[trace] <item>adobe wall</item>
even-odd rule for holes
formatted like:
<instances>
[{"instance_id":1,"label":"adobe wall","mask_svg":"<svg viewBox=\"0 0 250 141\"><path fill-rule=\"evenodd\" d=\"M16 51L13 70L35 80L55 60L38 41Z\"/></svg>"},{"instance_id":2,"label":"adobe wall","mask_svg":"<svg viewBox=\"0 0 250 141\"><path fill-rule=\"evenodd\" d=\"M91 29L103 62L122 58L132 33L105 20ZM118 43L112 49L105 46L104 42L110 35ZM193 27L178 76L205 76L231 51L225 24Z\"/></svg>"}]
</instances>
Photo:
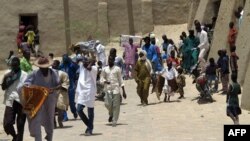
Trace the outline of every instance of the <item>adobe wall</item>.
<instances>
[{"instance_id":1,"label":"adobe wall","mask_svg":"<svg viewBox=\"0 0 250 141\"><path fill-rule=\"evenodd\" d=\"M246 75L245 80L245 84L244 82L241 101L241 106L242 108L250 111L250 92L249 94L250 88L250 74L249 76L250 72L250 67L249 62L250 64L249 60L247 63L247 67L246 72L248 75Z\"/></svg>"},{"instance_id":2,"label":"adobe wall","mask_svg":"<svg viewBox=\"0 0 250 141\"><path fill-rule=\"evenodd\" d=\"M229 30L229 26L228 26L231 21L235 21L235 19L234 12L239 5L242 1L243 0L221 0L221 4L219 12L217 19L213 36L213 40L209 55L209 57L214 57L216 61L218 58L217 51L220 49L228 49L227 41L227 37Z\"/></svg>"},{"instance_id":3,"label":"adobe wall","mask_svg":"<svg viewBox=\"0 0 250 141\"><path fill-rule=\"evenodd\" d=\"M179 24L186 23L188 19L189 3L189 1L187 0L152 0L153 10L153 16L154 24L157 25L162 25L175 24Z\"/></svg>"},{"instance_id":4,"label":"adobe wall","mask_svg":"<svg viewBox=\"0 0 250 141\"><path fill-rule=\"evenodd\" d=\"M93 38L100 35L97 31L98 9L98 4L99 0L69 0L69 7L70 17L71 35L71 39L72 43L79 42L77 41L82 41L87 39L89 35L93 36Z\"/></svg>"},{"instance_id":5,"label":"adobe wall","mask_svg":"<svg viewBox=\"0 0 250 141\"><path fill-rule=\"evenodd\" d=\"M108 40L109 38L109 32L108 17L108 6L107 2L99 2L98 5L98 15L97 26L97 30L98 36L97 37L103 44L103 42L106 43L110 40Z\"/></svg>"},{"instance_id":6,"label":"adobe wall","mask_svg":"<svg viewBox=\"0 0 250 141\"><path fill-rule=\"evenodd\" d=\"M238 53L240 58L238 62L239 68L239 75L238 79L240 83L246 85L245 82L247 83L249 83L245 80L247 76L248 78L249 71L247 74L247 71L250 59L250 50L249 45L250 35L249 37L250 29L249 23L250 21L249 13L250 7L250 1L246 1L245 7L244 10L243 21L238 34L236 44L237 49L237 53Z\"/></svg>"},{"instance_id":7,"label":"adobe wall","mask_svg":"<svg viewBox=\"0 0 250 141\"><path fill-rule=\"evenodd\" d=\"M63 54L65 51L65 31L63 1L55 0L0 0L1 10L0 16L1 20L0 25L0 33L2 33L0 41L3 46L0 48L4 51L0 51L0 69L6 68L5 64L3 60L7 57L9 50L17 51L15 39L18 31L19 17L20 13L38 13L38 27L40 31L41 49L45 54L52 52L57 56ZM129 29L128 24L128 16L126 0L69 0L69 8L71 32L71 43L87 39L90 34L94 38L99 38L104 40L110 36L113 37L122 34L128 34ZM170 24L186 23L188 15L188 1L184 0L150 0L152 5L144 4L143 5L142 0L133 0L134 27L136 33L147 32L153 31L153 27L155 24L159 24L163 25ZM98 22L100 26L102 22L105 23L105 31L103 32L97 29L103 28L98 26ZM105 7L107 7L107 19L105 17L101 11L105 11ZM101 4L98 2L107 2L107 6ZM99 11L101 15L98 16L98 7ZM109 35L107 37L106 35L108 31ZM147 17L153 17L150 19ZM142 26L146 24L147 26Z\"/></svg>"},{"instance_id":8,"label":"adobe wall","mask_svg":"<svg viewBox=\"0 0 250 141\"><path fill-rule=\"evenodd\" d=\"M208 7L210 7L211 2L209 1L211 0L201 0L200 2L197 10L196 13L194 20L197 20L201 22L202 23L204 23L204 19L208 16L204 16L208 14L206 11L207 11Z\"/></svg>"},{"instance_id":9,"label":"adobe wall","mask_svg":"<svg viewBox=\"0 0 250 141\"><path fill-rule=\"evenodd\" d=\"M133 11L134 23L135 33L141 33L142 27L141 23L142 15L142 0L132 0L133 7Z\"/></svg>"},{"instance_id":10,"label":"adobe wall","mask_svg":"<svg viewBox=\"0 0 250 141\"><path fill-rule=\"evenodd\" d=\"M190 0L189 10L188 21L188 27L187 28L188 30L192 28L193 23L195 19L196 13L199 6L200 0Z\"/></svg>"},{"instance_id":11,"label":"adobe wall","mask_svg":"<svg viewBox=\"0 0 250 141\"><path fill-rule=\"evenodd\" d=\"M249 46L250 42L250 35L249 37L250 29L250 24L249 26L250 20L250 1L246 1L245 5L243 18L243 22L240 27L239 33L238 35L236 44L237 48L237 52L240 58L238 62L239 67L238 78L239 81L242 85L244 82L243 88L242 103L242 107L245 109L250 110L250 92L249 94L250 88L250 50Z\"/></svg>"},{"instance_id":12,"label":"adobe wall","mask_svg":"<svg viewBox=\"0 0 250 141\"><path fill-rule=\"evenodd\" d=\"M0 37L1 46L0 57L1 62L0 69L6 68L5 63L3 60L8 57L9 50L17 51L16 41L15 41L18 30L19 20L19 13L38 13L38 26L40 30L41 42L41 47L43 51L47 54L49 52L53 52L58 51L55 53L62 54L65 49L65 40L63 6L63 1L46 0L40 1L42 0L21 0L23 1L17 0L1 0L0 3L1 7L1 11L0 15L1 19L0 26L0 33L2 33Z\"/></svg>"},{"instance_id":13,"label":"adobe wall","mask_svg":"<svg viewBox=\"0 0 250 141\"><path fill-rule=\"evenodd\" d=\"M128 26L128 18L127 5L126 0L108 0L108 13L109 23L110 35L113 36L119 35L122 34L128 34L129 27Z\"/></svg>"},{"instance_id":14,"label":"adobe wall","mask_svg":"<svg viewBox=\"0 0 250 141\"><path fill-rule=\"evenodd\" d=\"M141 24L142 28L141 29L142 33L145 34L154 30L153 16L152 7L152 0L142 0L142 9L141 14L142 12Z\"/></svg>"},{"instance_id":15,"label":"adobe wall","mask_svg":"<svg viewBox=\"0 0 250 141\"><path fill-rule=\"evenodd\" d=\"M198 4L199 4L193 19L189 19L189 23L188 28L194 28L193 25L194 20L199 20L203 26L203 24L208 24L212 22L212 18L218 16L218 11L216 6L215 3L220 3L220 0L201 0L199 3L198 2L194 0L192 6L191 4L191 8L194 8L192 7L196 8L197 2ZM194 15L189 16L191 17ZM191 9L189 9L191 10L193 9ZM190 14L192 14L191 12Z\"/></svg>"}]
</instances>

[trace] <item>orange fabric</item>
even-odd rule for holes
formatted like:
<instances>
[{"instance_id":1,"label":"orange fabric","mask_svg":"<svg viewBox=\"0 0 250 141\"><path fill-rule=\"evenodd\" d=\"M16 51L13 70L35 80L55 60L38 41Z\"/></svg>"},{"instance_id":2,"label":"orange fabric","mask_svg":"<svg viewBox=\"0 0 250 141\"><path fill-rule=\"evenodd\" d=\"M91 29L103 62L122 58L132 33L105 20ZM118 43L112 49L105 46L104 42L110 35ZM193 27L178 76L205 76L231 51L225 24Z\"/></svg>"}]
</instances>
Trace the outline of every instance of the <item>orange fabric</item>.
<instances>
[{"instance_id":1,"label":"orange fabric","mask_svg":"<svg viewBox=\"0 0 250 141\"><path fill-rule=\"evenodd\" d=\"M37 113L48 96L49 92L49 89L44 87L36 86L32 85L34 86L24 86L22 90L22 98L23 102L22 103L24 111L25 112L29 115L30 119L31 118L35 117L36 113Z\"/></svg>"}]
</instances>

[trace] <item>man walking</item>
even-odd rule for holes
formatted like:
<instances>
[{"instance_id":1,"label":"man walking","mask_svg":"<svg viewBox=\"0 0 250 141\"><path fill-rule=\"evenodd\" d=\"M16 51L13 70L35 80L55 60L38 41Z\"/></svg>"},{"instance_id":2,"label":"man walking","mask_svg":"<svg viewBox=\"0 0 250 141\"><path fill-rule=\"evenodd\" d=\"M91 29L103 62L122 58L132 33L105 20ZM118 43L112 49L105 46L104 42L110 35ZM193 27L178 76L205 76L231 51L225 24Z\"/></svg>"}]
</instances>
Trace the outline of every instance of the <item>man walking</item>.
<instances>
[{"instance_id":1,"label":"man walking","mask_svg":"<svg viewBox=\"0 0 250 141\"><path fill-rule=\"evenodd\" d=\"M33 64L40 68L39 69L34 71L29 75L28 76L24 83L24 84L28 86L33 85L38 86L45 87L49 89L49 93L47 97L42 105L36 114L33 118L29 117L28 118L29 127L30 135L35 138L35 141L42 141L41 125L42 126L44 126L46 134L47 134L45 138L48 141L52 141L53 136L54 122L54 118L55 110L57 99L57 94L55 90L57 88L60 86L59 78L58 73L54 70L49 68L53 63L54 62L46 57L41 57L35 61ZM39 93L34 93L37 94Z\"/></svg>"},{"instance_id":2,"label":"man walking","mask_svg":"<svg viewBox=\"0 0 250 141\"><path fill-rule=\"evenodd\" d=\"M196 26L197 34L198 39L199 37L200 44L198 46L199 50L200 48L199 59L201 70L203 73L205 70L206 61L205 57L207 54L209 49L209 45L207 33L206 31L202 30L201 26Z\"/></svg>"},{"instance_id":3,"label":"man walking","mask_svg":"<svg viewBox=\"0 0 250 141\"><path fill-rule=\"evenodd\" d=\"M137 84L137 93L139 96L142 104L148 105L148 101L149 89L151 80L151 76L152 68L150 61L146 58L146 51L142 50L141 52L140 50L139 57L140 57L137 63L136 62L135 71L135 80Z\"/></svg>"},{"instance_id":4,"label":"man walking","mask_svg":"<svg viewBox=\"0 0 250 141\"><path fill-rule=\"evenodd\" d=\"M125 50L125 64L126 74L125 78L128 79L130 78L129 71L131 66L132 70L131 73L133 78L133 73L135 65L136 55L137 48L141 47L139 45L135 45L133 42L133 38L129 38L129 43L122 44L122 48L123 46Z\"/></svg>"},{"instance_id":5,"label":"man walking","mask_svg":"<svg viewBox=\"0 0 250 141\"><path fill-rule=\"evenodd\" d=\"M117 123L120 111L121 98L120 93L120 87L122 87L123 93L123 98L127 99L125 98L127 97L125 91L120 68L114 65L115 63L115 59L113 56L109 56L108 62L108 66L103 69L102 76L102 83L106 84L105 85L105 89L106 93L105 98L105 105L109 112L109 117L108 121L111 122L112 122L112 126L115 127Z\"/></svg>"},{"instance_id":6,"label":"man walking","mask_svg":"<svg viewBox=\"0 0 250 141\"><path fill-rule=\"evenodd\" d=\"M23 141L24 125L25 125L26 117L25 113L22 112L23 108L20 101L19 93L18 89L22 86L27 76L27 73L26 73L20 69L20 62L19 58L15 57L14 57L11 62L11 70L7 72L4 76L2 83L2 90L4 90L5 91L4 96L4 104L6 105L5 110L3 124L5 132L9 135L9 134L13 137L13 141ZM14 127L15 121L17 125L17 134Z\"/></svg>"},{"instance_id":7,"label":"man walking","mask_svg":"<svg viewBox=\"0 0 250 141\"><path fill-rule=\"evenodd\" d=\"M69 78L69 83L70 81L68 92L69 97L69 101L70 109L73 114L74 118L76 119L78 115L77 114L75 103L75 94L76 82L78 78L77 77L77 71L79 68L78 64L74 63L71 59L67 54L65 54L63 55L62 64L60 66L60 70L61 70L67 73ZM65 121L69 120L68 119L67 114L65 111L64 120Z\"/></svg>"},{"instance_id":8,"label":"man walking","mask_svg":"<svg viewBox=\"0 0 250 141\"><path fill-rule=\"evenodd\" d=\"M76 90L76 94L77 98L76 97L77 107L77 112L81 119L87 127L87 128L85 131L86 135L92 135L93 128L94 114L94 104L96 91L96 83L97 71L97 67L95 66L93 66L93 64L90 60L90 59L85 57L84 59L83 57L83 64L80 64L80 73L78 82ZM88 109L88 117L84 114L83 110L86 106Z\"/></svg>"}]
</instances>

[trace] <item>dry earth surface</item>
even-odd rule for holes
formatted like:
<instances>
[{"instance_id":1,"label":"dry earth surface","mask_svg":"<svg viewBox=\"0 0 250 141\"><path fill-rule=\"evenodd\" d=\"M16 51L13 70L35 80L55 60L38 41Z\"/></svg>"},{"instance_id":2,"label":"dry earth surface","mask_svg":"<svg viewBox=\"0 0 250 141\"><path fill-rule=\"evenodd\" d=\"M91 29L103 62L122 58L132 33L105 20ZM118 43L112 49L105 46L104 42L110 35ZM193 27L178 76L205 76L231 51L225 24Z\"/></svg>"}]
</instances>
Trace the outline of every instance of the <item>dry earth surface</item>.
<instances>
[{"instance_id":1,"label":"dry earth surface","mask_svg":"<svg viewBox=\"0 0 250 141\"><path fill-rule=\"evenodd\" d=\"M223 126L226 124L232 124L232 121L226 115L226 102L225 104L226 95L216 94L213 95L215 102L211 103L204 103L197 100L198 92L197 92L190 76L186 76L185 98L186 99L178 100L178 94L171 98L172 102L168 103L162 102L164 96L161 96L161 101L158 101L155 94L149 94L149 106L141 106L139 98L136 93L136 84L133 79L125 81L125 86L128 97L125 101L124 99L121 108L120 116L117 127L113 127L108 124L108 113L102 101L96 101L95 105L94 136L86 136L83 134L86 128L80 119L74 120L72 114L68 113L70 120L64 123L65 128L54 130L54 141L84 140L87 141L101 141L105 140L110 141L165 141L223 141ZM161 26L155 27L155 32L159 39L162 34L165 33L170 37L177 41L180 33L186 29L186 23L185 25L165 26ZM0 141L9 141L11 140L10 136L7 136L4 131L2 126L2 122L4 110L4 106L2 103L0 106ZM242 115L240 115L240 124L250 124L250 112L243 110ZM29 136L28 128L26 123L24 141L31 141L35 140ZM111 47L117 47L119 43L115 42L108 45L107 50ZM0 101L3 101L3 92L0 90ZM119 56L122 52L122 48L118 48ZM1 71L0 79L2 79L3 70ZM45 136L44 130L42 135Z\"/></svg>"}]
</instances>

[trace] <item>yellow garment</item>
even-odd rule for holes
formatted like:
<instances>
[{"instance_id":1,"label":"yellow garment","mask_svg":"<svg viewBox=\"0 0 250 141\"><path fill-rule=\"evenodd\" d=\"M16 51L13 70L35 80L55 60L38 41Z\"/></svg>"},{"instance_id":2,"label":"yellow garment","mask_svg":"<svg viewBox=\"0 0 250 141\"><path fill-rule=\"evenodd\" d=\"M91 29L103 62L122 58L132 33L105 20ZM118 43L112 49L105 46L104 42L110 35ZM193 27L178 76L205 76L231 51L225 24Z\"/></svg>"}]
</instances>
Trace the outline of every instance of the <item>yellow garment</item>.
<instances>
[{"instance_id":1,"label":"yellow garment","mask_svg":"<svg viewBox=\"0 0 250 141\"><path fill-rule=\"evenodd\" d=\"M28 31L25 35L28 39L27 40L28 44L33 45L34 41L35 34L34 31Z\"/></svg>"}]
</instances>

